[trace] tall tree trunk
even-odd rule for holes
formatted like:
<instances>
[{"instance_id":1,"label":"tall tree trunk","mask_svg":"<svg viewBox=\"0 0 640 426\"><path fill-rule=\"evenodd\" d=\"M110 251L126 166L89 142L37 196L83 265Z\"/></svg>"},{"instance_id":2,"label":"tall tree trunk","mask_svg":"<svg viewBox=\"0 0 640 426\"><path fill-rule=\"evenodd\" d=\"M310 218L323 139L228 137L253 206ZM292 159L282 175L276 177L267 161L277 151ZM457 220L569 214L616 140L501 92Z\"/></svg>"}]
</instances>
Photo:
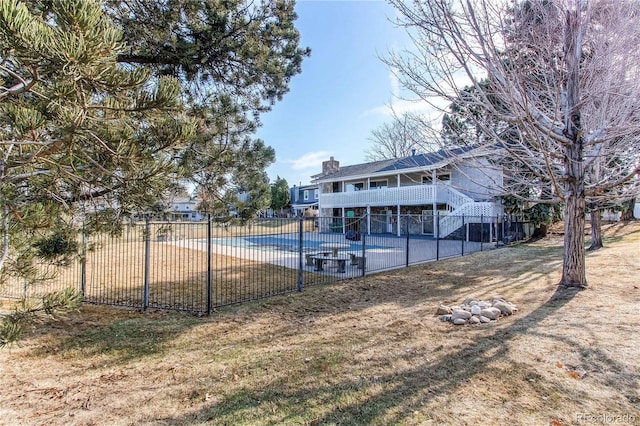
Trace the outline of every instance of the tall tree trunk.
<instances>
[{"instance_id":1,"label":"tall tree trunk","mask_svg":"<svg viewBox=\"0 0 640 426\"><path fill-rule=\"evenodd\" d=\"M587 286L585 267L585 254L584 239L586 204L584 185L584 174L582 126L581 122L579 84L580 79L579 68L582 51L581 46L582 42L580 9L576 1L576 10L567 12L565 24L565 37L564 52L567 70L566 91L566 103L564 107L565 121L565 135L572 141L564 146L564 193L565 198L564 219L564 248L563 271L559 286L583 288Z\"/></svg>"},{"instance_id":2,"label":"tall tree trunk","mask_svg":"<svg viewBox=\"0 0 640 426\"><path fill-rule=\"evenodd\" d=\"M584 288L587 286L585 267L585 241L584 236L585 224L586 204L584 194L575 189L566 197L564 212L564 246L563 271L560 286ZM577 186L573 184L569 186Z\"/></svg>"},{"instance_id":3,"label":"tall tree trunk","mask_svg":"<svg viewBox=\"0 0 640 426\"><path fill-rule=\"evenodd\" d=\"M603 247L602 234L601 211L602 210L594 208L595 209L591 209L590 215L591 219L591 244L588 250L591 251L599 249Z\"/></svg>"},{"instance_id":4,"label":"tall tree trunk","mask_svg":"<svg viewBox=\"0 0 640 426\"><path fill-rule=\"evenodd\" d=\"M630 200L629 201L624 203L625 207L625 208L621 214L621 221L633 220L634 218L634 209L636 201L635 197Z\"/></svg>"}]
</instances>

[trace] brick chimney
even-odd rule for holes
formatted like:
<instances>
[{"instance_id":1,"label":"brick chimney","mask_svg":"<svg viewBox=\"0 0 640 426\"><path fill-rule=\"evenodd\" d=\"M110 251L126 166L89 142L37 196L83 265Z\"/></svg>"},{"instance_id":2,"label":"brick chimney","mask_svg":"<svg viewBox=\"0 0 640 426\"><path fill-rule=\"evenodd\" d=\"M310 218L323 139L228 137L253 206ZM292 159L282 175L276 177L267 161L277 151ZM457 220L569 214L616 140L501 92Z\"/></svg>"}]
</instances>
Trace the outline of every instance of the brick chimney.
<instances>
[{"instance_id":1,"label":"brick chimney","mask_svg":"<svg viewBox=\"0 0 640 426\"><path fill-rule=\"evenodd\" d=\"M339 161L334 160L334 156L331 156L329 160L322 163L322 175L327 175L335 173L339 171L340 170Z\"/></svg>"}]
</instances>

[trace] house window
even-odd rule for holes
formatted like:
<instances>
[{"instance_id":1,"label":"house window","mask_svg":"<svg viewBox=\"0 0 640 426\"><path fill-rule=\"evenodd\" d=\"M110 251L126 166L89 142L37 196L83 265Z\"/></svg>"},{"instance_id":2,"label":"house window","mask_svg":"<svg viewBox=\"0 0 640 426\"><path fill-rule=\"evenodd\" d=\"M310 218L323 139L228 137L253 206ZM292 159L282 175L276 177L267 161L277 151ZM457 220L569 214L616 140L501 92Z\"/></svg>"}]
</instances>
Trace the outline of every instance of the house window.
<instances>
[{"instance_id":1,"label":"house window","mask_svg":"<svg viewBox=\"0 0 640 426\"><path fill-rule=\"evenodd\" d=\"M309 192L308 190L304 190L304 195L303 197L305 201L308 201L309 199Z\"/></svg>"},{"instance_id":2,"label":"house window","mask_svg":"<svg viewBox=\"0 0 640 426\"><path fill-rule=\"evenodd\" d=\"M380 189L387 188L388 184L388 181L386 180L381 180L379 181L370 181L369 188L372 189Z\"/></svg>"},{"instance_id":3,"label":"house window","mask_svg":"<svg viewBox=\"0 0 640 426\"><path fill-rule=\"evenodd\" d=\"M346 184L346 192L350 192L363 190L364 188L364 183L362 182L358 182L356 183L352 183Z\"/></svg>"},{"instance_id":4,"label":"house window","mask_svg":"<svg viewBox=\"0 0 640 426\"><path fill-rule=\"evenodd\" d=\"M318 200L317 199L319 198L319 191L320 190L316 189L314 191L314 199Z\"/></svg>"},{"instance_id":5,"label":"house window","mask_svg":"<svg viewBox=\"0 0 640 426\"><path fill-rule=\"evenodd\" d=\"M451 179L451 175L452 174L443 172L444 173L437 173L437 182L440 183L446 183L446 184L450 183Z\"/></svg>"},{"instance_id":6,"label":"house window","mask_svg":"<svg viewBox=\"0 0 640 426\"><path fill-rule=\"evenodd\" d=\"M447 172L437 172L436 175L436 183L442 184L446 184L450 183L451 179L451 173ZM433 184L432 177L431 175L423 175L422 178L422 184Z\"/></svg>"}]
</instances>

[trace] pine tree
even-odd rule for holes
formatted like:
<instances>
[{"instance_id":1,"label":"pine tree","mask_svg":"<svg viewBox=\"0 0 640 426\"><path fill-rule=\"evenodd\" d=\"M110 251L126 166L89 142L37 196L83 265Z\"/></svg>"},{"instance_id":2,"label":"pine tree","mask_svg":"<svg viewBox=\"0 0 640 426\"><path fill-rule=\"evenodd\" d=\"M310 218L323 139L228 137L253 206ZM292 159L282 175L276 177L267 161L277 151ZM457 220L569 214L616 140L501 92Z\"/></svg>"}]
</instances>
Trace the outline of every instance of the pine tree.
<instances>
[{"instance_id":1,"label":"pine tree","mask_svg":"<svg viewBox=\"0 0 640 426\"><path fill-rule=\"evenodd\" d=\"M291 206L291 201L290 197L289 186L286 179L277 176L276 180L271 186L271 209L281 211L285 208Z\"/></svg>"},{"instance_id":2,"label":"pine tree","mask_svg":"<svg viewBox=\"0 0 640 426\"><path fill-rule=\"evenodd\" d=\"M299 35L293 24L295 17L292 1L249 4L239 1L134 0L130 1L60 0L23 2L4 0L0 3L0 115L2 139L0 146L0 214L3 226L3 246L0 271L17 270L17 257L38 254L31 242L65 234L71 236L79 212L89 213L99 204L112 206L117 218L152 208L176 181L196 184L211 213L226 211L237 197L236 187L249 188L252 201L243 212L248 219L269 202L269 184L264 180L265 168L275 160L274 150L252 136L259 125L259 114L266 111L287 92L290 79L299 72L302 59L310 52L298 47Z\"/></svg>"},{"instance_id":3,"label":"pine tree","mask_svg":"<svg viewBox=\"0 0 640 426\"><path fill-rule=\"evenodd\" d=\"M128 2L88 0L0 0L0 217L2 241L0 252L0 280L15 275L33 283L45 278L38 273L37 262L65 264L77 253L78 222L92 214L101 218L84 223L104 228L103 218L116 225L124 215L152 209L177 182L196 184L211 212L227 210L237 197L236 187L248 188L251 200L243 209L243 218L249 218L268 204L270 195L264 169L275 160L275 152L262 141L251 137L259 124L259 114L266 111L287 92L290 79L301 71L301 62L310 51L298 47L299 35L293 24L296 18L292 1L249 3L243 1L183 0L132 0ZM42 302L44 308L27 309L10 318L17 319L52 308L73 308L79 299L76 293L64 292ZM0 326L0 346L16 338L19 328L11 321Z\"/></svg>"}]
</instances>

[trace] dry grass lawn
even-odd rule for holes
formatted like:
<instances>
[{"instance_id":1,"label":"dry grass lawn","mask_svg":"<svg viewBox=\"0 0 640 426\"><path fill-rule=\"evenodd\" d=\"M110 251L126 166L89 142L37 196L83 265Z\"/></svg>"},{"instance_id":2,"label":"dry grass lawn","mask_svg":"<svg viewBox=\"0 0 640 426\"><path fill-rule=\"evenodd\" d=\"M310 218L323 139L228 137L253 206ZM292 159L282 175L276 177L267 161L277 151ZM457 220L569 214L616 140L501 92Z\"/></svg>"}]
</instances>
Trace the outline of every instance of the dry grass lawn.
<instances>
[{"instance_id":1,"label":"dry grass lawn","mask_svg":"<svg viewBox=\"0 0 640 426\"><path fill-rule=\"evenodd\" d=\"M202 424L228 425L257 424L328 425L498 425L640 424L640 310L640 223L609 226L605 240L606 248L587 255L589 289L582 291L558 291L562 253L558 236L527 245L521 245L375 275L220 310L207 319L171 312L142 312L89 305L61 320L33 328L21 345L0 351L0 424L51 425L134 424L173 425ZM482 298L500 294L521 308L515 315L478 326L455 326L441 321L433 314L440 302L459 302L471 295Z\"/></svg>"}]
</instances>

